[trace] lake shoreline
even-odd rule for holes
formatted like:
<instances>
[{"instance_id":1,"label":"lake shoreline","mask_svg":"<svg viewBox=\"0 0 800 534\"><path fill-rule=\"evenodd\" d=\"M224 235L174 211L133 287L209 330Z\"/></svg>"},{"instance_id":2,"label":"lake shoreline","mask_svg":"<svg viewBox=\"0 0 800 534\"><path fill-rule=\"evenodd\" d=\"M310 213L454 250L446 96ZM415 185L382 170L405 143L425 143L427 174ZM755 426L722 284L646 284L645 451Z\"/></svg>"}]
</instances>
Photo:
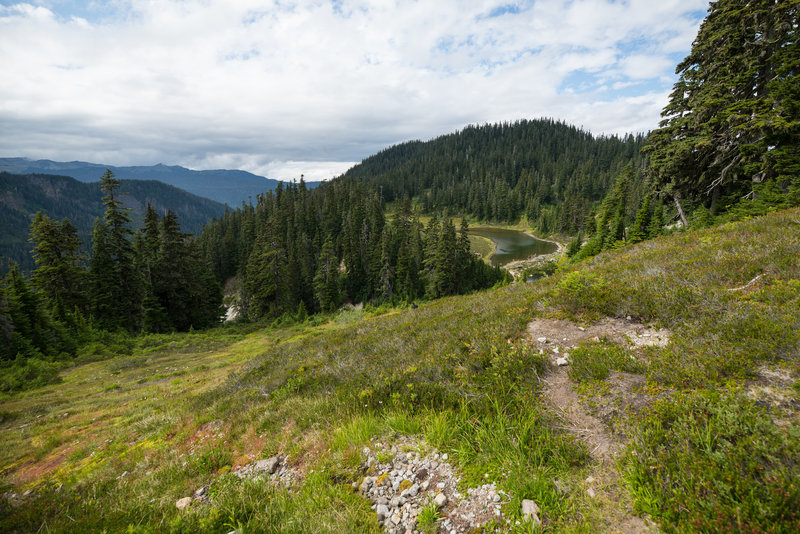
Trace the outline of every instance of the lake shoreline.
<instances>
[{"instance_id":1,"label":"lake shoreline","mask_svg":"<svg viewBox=\"0 0 800 534\"><path fill-rule=\"evenodd\" d=\"M507 268L521 262L527 262L540 257L560 254L564 248L563 244L553 240L540 238L525 230L506 227L487 226L481 225L468 229L472 236L491 241L491 252L485 256L485 261L491 265L498 265L503 268Z\"/></svg>"}]
</instances>

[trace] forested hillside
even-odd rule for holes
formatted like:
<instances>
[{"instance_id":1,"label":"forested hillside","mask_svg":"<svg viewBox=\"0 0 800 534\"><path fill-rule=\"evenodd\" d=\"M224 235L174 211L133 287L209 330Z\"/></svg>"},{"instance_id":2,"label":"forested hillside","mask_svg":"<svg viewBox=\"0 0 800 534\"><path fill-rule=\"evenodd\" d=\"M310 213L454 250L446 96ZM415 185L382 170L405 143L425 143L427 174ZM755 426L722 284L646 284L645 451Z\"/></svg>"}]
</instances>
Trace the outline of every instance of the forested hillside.
<instances>
[{"instance_id":1,"label":"forested hillside","mask_svg":"<svg viewBox=\"0 0 800 534\"><path fill-rule=\"evenodd\" d=\"M576 127L546 119L469 126L458 132L442 136L428 142L412 141L386 149L366 159L345 174L344 179L374 184L387 203L407 196L418 199L424 212L463 213L485 221L516 222L524 215L532 228L543 234L557 233L574 234L582 230L594 204L602 199L626 165L630 164L634 171L628 206L637 206L641 197L644 158L639 153L646 139L643 135L619 137L597 137Z\"/></svg>"},{"instance_id":2,"label":"forested hillside","mask_svg":"<svg viewBox=\"0 0 800 534\"><path fill-rule=\"evenodd\" d=\"M617 187L615 209L622 205L622 213L615 220L620 225L633 217L648 186L643 179L642 136L596 138L581 130L550 119L470 127L425 143L417 141L401 144L376 154L339 177L310 191L304 183L283 186L259 196L255 205L245 205L208 225L200 240L219 282L239 276L243 309L250 317L276 316L302 308L308 313L331 310L345 302L395 302L457 294L489 286L505 277L499 271L488 269L470 253L466 225L457 232L451 217L470 217L481 221L515 223L526 216L529 226L538 232L576 234L589 225L595 231L595 211L609 191L625 177L624 188ZM431 221L425 226L419 221L420 215Z\"/></svg>"},{"instance_id":3,"label":"forested hillside","mask_svg":"<svg viewBox=\"0 0 800 534\"><path fill-rule=\"evenodd\" d=\"M37 211L41 211L57 221L67 217L76 228L85 250L89 251L90 235L95 218L103 216L102 193L97 183L84 183L69 177L44 174L19 175L0 172L0 226L4 229L0 235L0 270L5 270L9 259L17 262L22 270L29 271L34 266L29 239L30 226ZM128 180L123 183L121 201L123 206L131 209L130 214L136 228L143 222L148 202L159 215L171 209L179 218L183 229L191 233L199 233L203 225L213 218L221 216L225 211L225 207L219 203L191 194L172 186L155 181ZM99 180L102 170L94 179Z\"/></svg>"},{"instance_id":4,"label":"forested hillside","mask_svg":"<svg viewBox=\"0 0 800 534\"><path fill-rule=\"evenodd\" d=\"M489 267L471 253L465 225L457 232L452 219L433 217L424 227L407 200L398 204L396 211L387 214L378 192L372 185L339 179L310 191L302 180L299 184L292 183L260 196L255 206L247 205L213 221L204 230L200 239L206 257L220 282L236 275L240 282L240 310L252 318L333 311L344 303L413 301L422 298L434 298L489 287L507 276L501 270Z\"/></svg>"}]
</instances>

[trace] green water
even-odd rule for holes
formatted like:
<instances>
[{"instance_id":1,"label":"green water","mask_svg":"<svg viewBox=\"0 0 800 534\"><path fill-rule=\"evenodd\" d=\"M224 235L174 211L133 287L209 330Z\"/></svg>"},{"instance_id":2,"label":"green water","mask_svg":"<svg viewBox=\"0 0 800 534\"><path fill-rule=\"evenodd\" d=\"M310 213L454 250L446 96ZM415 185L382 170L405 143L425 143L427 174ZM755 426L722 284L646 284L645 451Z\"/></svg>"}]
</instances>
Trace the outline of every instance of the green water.
<instances>
[{"instance_id":1,"label":"green water","mask_svg":"<svg viewBox=\"0 0 800 534\"><path fill-rule=\"evenodd\" d=\"M493 266L502 266L516 260L526 259L538 255L547 254L557 251L557 246L553 243L534 238L522 232L515 230L487 227L474 227L469 229L469 233L490 239L495 243L496 253L490 259Z\"/></svg>"}]
</instances>

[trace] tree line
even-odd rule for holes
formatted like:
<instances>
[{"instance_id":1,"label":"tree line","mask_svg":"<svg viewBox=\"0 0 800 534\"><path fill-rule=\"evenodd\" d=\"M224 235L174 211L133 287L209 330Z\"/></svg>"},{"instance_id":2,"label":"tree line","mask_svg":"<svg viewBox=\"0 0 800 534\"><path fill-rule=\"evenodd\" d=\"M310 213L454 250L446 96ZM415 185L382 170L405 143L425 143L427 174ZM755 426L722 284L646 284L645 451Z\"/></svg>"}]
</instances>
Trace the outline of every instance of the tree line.
<instances>
[{"instance_id":1,"label":"tree line","mask_svg":"<svg viewBox=\"0 0 800 534\"><path fill-rule=\"evenodd\" d=\"M306 314L333 311L345 303L396 303L463 293L491 286L507 277L504 271L489 266L470 252L466 222L457 231L452 219L435 213L424 226L407 197L390 215L385 213L385 203L375 186L352 181L336 180L312 190L307 188L302 178L299 183L280 184L275 190L259 195L255 205L246 204L207 225L200 238L204 256L212 267L218 282L234 277L240 282L239 303L242 312L251 317L279 317L285 314Z\"/></svg>"}]
</instances>

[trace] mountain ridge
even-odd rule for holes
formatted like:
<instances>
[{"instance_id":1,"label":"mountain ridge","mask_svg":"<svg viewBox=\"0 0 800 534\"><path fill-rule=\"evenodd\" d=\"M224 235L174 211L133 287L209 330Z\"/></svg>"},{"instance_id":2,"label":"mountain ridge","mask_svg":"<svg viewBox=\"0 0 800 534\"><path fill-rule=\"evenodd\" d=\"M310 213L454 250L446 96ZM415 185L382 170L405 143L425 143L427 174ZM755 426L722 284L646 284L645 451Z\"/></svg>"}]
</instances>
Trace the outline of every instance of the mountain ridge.
<instances>
[{"instance_id":1,"label":"mountain ridge","mask_svg":"<svg viewBox=\"0 0 800 534\"><path fill-rule=\"evenodd\" d=\"M6 259L16 261L24 271L34 267L30 251L31 245L28 241L30 225L35 213L40 210L53 219L68 218L77 227L79 236L88 250L94 218L103 216L102 194L97 183L86 183L67 176L44 174L14 174L0 171L0 224L4 230L0 238L0 257L5 268ZM186 192L177 187L154 180L126 180L122 186L123 194L121 198L124 206L131 208L135 227L141 223L147 204L151 204L160 213L170 209L175 212L184 231L198 233L207 222L224 214L226 209L223 204Z\"/></svg>"},{"instance_id":2,"label":"mountain ridge","mask_svg":"<svg viewBox=\"0 0 800 534\"><path fill-rule=\"evenodd\" d=\"M40 173L67 176L83 182L97 182L106 169L110 169L119 180L155 180L184 190L195 195L234 207L255 198L259 194L275 188L280 181L253 174L247 171L223 169L207 170L193 170L177 165L168 165L161 163L149 166L118 166L82 161L61 162L47 159L35 160L23 157L0 158L0 170L14 174L33 174Z\"/></svg>"}]
</instances>

